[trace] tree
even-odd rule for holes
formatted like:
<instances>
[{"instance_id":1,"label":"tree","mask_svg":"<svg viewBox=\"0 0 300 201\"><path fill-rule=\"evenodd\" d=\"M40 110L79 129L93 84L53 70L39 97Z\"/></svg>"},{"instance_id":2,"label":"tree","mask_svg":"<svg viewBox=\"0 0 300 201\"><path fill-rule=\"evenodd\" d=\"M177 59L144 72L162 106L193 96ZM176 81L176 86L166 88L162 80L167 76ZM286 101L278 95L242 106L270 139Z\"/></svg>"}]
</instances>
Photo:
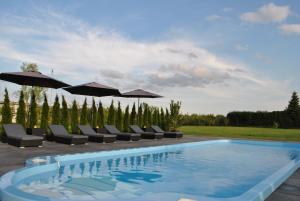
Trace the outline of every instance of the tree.
<instances>
[{"instance_id":1,"label":"tree","mask_svg":"<svg viewBox=\"0 0 300 201\"><path fill-rule=\"evenodd\" d=\"M175 130L178 128L178 123L180 111L181 106L181 102L177 101L176 103L174 100L171 100L170 107L170 114L169 118L170 124L170 129Z\"/></svg>"},{"instance_id":2,"label":"tree","mask_svg":"<svg viewBox=\"0 0 300 201\"><path fill-rule=\"evenodd\" d=\"M111 125L115 125L115 111L114 106L114 102L113 99L109 108L108 113L107 124Z\"/></svg>"},{"instance_id":3,"label":"tree","mask_svg":"<svg viewBox=\"0 0 300 201\"><path fill-rule=\"evenodd\" d=\"M115 124L116 122L116 127L120 130L122 130L122 122L123 124L122 119L122 111L121 107L120 102L118 102L118 106L116 116L116 120Z\"/></svg>"},{"instance_id":4,"label":"tree","mask_svg":"<svg viewBox=\"0 0 300 201\"><path fill-rule=\"evenodd\" d=\"M123 130L124 132L128 132L129 130L129 106L127 106L125 110L124 118L123 125Z\"/></svg>"},{"instance_id":5,"label":"tree","mask_svg":"<svg viewBox=\"0 0 300 201\"><path fill-rule=\"evenodd\" d=\"M165 123L165 116L163 108L161 108L160 117L160 123L161 129L162 127L165 131L166 130Z\"/></svg>"},{"instance_id":6,"label":"tree","mask_svg":"<svg viewBox=\"0 0 300 201\"><path fill-rule=\"evenodd\" d=\"M87 108L87 99L85 99L81 109L80 124L82 125L86 125L88 123L87 118L87 111L88 113Z\"/></svg>"},{"instance_id":7,"label":"tree","mask_svg":"<svg viewBox=\"0 0 300 201\"><path fill-rule=\"evenodd\" d=\"M34 91L32 91L31 96L30 108L29 112L30 110L29 115L29 128L34 128L36 126L37 122L37 108L36 97Z\"/></svg>"},{"instance_id":8,"label":"tree","mask_svg":"<svg viewBox=\"0 0 300 201\"><path fill-rule=\"evenodd\" d=\"M131 111L130 118L130 123L131 125L135 125L136 123L136 114L135 103L134 103Z\"/></svg>"},{"instance_id":9,"label":"tree","mask_svg":"<svg viewBox=\"0 0 300 201\"><path fill-rule=\"evenodd\" d=\"M79 118L78 107L75 99L72 104L71 115L71 129L72 133L76 134L77 132L78 134L78 128Z\"/></svg>"},{"instance_id":10,"label":"tree","mask_svg":"<svg viewBox=\"0 0 300 201\"><path fill-rule=\"evenodd\" d=\"M31 91L34 91L36 97L36 101L39 103L41 102L43 95L47 90L47 89L40 87L34 87L26 86L22 86L21 91L23 91L24 95L24 99L27 106L29 102L29 98L31 94ZM27 72L31 71L38 72L38 65L34 63L23 63L20 68L23 72Z\"/></svg>"},{"instance_id":11,"label":"tree","mask_svg":"<svg viewBox=\"0 0 300 201\"><path fill-rule=\"evenodd\" d=\"M153 108L148 106L147 107L147 112L148 110L147 115L148 115L147 120L147 124L144 126L149 127L152 125L152 118Z\"/></svg>"},{"instance_id":12,"label":"tree","mask_svg":"<svg viewBox=\"0 0 300 201\"><path fill-rule=\"evenodd\" d=\"M164 120L165 124L165 130L168 131L170 130L170 116L169 111L166 107L165 118L164 117L165 121Z\"/></svg>"},{"instance_id":13,"label":"tree","mask_svg":"<svg viewBox=\"0 0 300 201\"><path fill-rule=\"evenodd\" d=\"M94 99L93 98L91 112L91 118L92 116L91 120L91 124L93 128L96 128L97 124L97 109L96 104Z\"/></svg>"},{"instance_id":14,"label":"tree","mask_svg":"<svg viewBox=\"0 0 300 201\"><path fill-rule=\"evenodd\" d=\"M138 117L137 121L139 126L142 127L143 127L143 109L141 104L138 109Z\"/></svg>"},{"instance_id":15,"label":"tree","mask_svg":"<svg viewBox=\"0 0 300 201\"><path fill-rule=\"evenodd\" d=\"M292 120L294 125L292 126L296 126L297 125L297 121L300 115L300 111L299 98L296 92L293 92L291 99L289 102L288 106L286 110L287 113L290 119Z\"/></svg>"},{"instance_id":16,"label":"tree","mask_svg":"<svg viewBox=\"0 0 300 201\"><path fill-rule=\"evenodd\" d=\"M145 103L142 105L144 106L143 109L143 120L142 127L147 127L148 123L148 111L149 109L147 104Z\"/></svg>"},{"instance_id":17,"label":"tree","mask_svg":"<svg viewBox=\"0 0 300 201\"><path fill-rule=\"evenodd\" d=\"M69 129L69 115L68 106L64 96L62 96L62 102L61 117L61 123L68 131Z\"/></svg>"},{"instance_id":18,"label":"tree","mask_svg":"<svg viewBox=\"0 0 300 201\"><path fill-rule=\"evenodd\" d=\"M104 122L105 122L104 118L104 114L103 107L101 101L99 102L98 111L97 120L97 124L99 128L103 128L104 126Z\"/></svg>"},{"instance_id":19,"label":"tree","mask_svg":"<svg viewBox=\"0 0 300 201\"><path fill-rule=\"evenodd\" d=\"M2 120L1 121L2 125L4 124L8 124L12 123L12 113L10 105L10 101L7 89L5 89L5 93L4 100L1 112L2 116Z\"/></svg>"},{"instance_id":20,"label":"tree","mask_svg":"<svg viewBox=\"0 0 300 201\"><path fill-rule=\"evenodd\" d=\"M59 124L60 124L60 106L59 99L58 95L56 95L53 107L52 108L52 124L56 125Z\"/></svg>"},{"instance_id":21,"label":"tree","mask_svg":"<svg viewBox=\"0 0 300 201\"><path fill-rule=\"evenodd\" d=\"M49 107L47 97L45 93L44 95L44 101L42 107L41 117L40 128L42 128L46 131L48 127L49 115Z\"/></svg>"},{"instance_id":22,"label":"tree","mask_svg":"<svg viewBox=\"0 0 300 201\"><path fill-rule=\"evenodd\" d=\"M22 90L20 93L20 95L18 105L16 120L16 123L21 124L24 128L26 125L26 113L25 109L26 105L25 107L24 94Z\"/></svg>"}]
</instances>

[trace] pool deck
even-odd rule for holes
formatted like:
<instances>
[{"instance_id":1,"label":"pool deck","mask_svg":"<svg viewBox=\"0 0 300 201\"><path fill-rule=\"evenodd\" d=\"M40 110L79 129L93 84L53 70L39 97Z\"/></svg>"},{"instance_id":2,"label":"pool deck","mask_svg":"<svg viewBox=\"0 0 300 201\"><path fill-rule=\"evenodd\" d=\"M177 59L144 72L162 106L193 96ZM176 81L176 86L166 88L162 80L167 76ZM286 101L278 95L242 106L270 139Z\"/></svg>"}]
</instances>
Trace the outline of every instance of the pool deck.
<instances>
[{"instance_id":1,"label":"pool deck","mask_svg":"<svg viewBox=\"0 0 300 201\"><path fill-rule=\"evenodd\" d=\"M23 149L8 145L0 142L0 176L7 172L24 166L24 163L27 159L38 156L55 155L59 154L76 153L92 152L106 150L112 150L128 148L142 147L163 145L207 140L216 139L221 139L219 138L208 138L204 137L192 136L185 135L183 139L175 139L165 138L161 140L143 140L136 142L117 141L117 143L108 144L90 143L87 145L77 145L73 146L61 144L53 142L45 142L42 148L25 148ZM300 201L300 169L299 169L286 181L274 192L271 195L266 201Z\"/></svg>"}]
</instances>

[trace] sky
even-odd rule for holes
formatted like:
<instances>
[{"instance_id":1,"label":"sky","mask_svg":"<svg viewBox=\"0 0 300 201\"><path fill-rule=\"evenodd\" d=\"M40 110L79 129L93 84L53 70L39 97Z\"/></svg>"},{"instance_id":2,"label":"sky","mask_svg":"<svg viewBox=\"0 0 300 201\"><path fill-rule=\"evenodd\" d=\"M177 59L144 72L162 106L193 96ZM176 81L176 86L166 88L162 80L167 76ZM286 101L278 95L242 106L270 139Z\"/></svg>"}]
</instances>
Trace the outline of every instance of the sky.
<instances>
[{"instance_id":1,"label":"sky","mask_svg":"<svg viewBox=\"0 0 300 201\"><path fill-rule=\"evenodd\" d=\"M249 1L239 0L154 0L150 1L130 0L58 0L45 1L25 0L11 0L0 2L0 72L20 71L22 62L37 63L41 72L74 85L94 81L117 88L124 92L140 88L163 95L161 99L143 99L146 103L167 107L171 99L182 101L182 109L183 113L222 114L232 111L263 111L284 110L293 91L300 92L300 56L300 0L269 1L265 0L253 0ZM9 89L13 99L18 100L13 92L19 89L18 85L1 81L0 90L2 95L5 87ZM65 95L68 100L76 99L82 102L84 97L75 96L61 90L48 90L52 97L56 93ZM123 105L132 104L135 100L114 98L121 101ZM104 104L108 105L112 97L100 98Z\"/></svg>"}]
</instances>

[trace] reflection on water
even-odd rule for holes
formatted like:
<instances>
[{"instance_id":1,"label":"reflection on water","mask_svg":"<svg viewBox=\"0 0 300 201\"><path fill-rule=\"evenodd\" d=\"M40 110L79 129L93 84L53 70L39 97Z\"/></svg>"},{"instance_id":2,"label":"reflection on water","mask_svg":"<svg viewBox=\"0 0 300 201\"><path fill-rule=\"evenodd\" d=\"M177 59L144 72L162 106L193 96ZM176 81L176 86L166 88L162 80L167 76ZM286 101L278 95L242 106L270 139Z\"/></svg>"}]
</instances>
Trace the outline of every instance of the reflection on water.
<instances>
[{"instance_id":1,"label":"reflection on water","mask_svg":"<svg viewBox=\"0 0 300 201\"><path fill-rule=\"evenodd\" d=\"M226 198L238 196L245 192L277 170L292 160L299 160L299 150L295 149L267 147L243 144L225 143L222 144L185 148L178 150L167 151L156 153L149 153L109 158L87 159L83 161L74 161L62 164L57 171L50 172L46 175L38 175L23 181L19 184L19 188L26 192L38 195L68 200L75 200L94 201L99 199L109 201L123 200L127 201L152 200L163 200L165 201L178 200L183 197L196 200L200 196L215 198Z\"/></svg>"}]
</instances>

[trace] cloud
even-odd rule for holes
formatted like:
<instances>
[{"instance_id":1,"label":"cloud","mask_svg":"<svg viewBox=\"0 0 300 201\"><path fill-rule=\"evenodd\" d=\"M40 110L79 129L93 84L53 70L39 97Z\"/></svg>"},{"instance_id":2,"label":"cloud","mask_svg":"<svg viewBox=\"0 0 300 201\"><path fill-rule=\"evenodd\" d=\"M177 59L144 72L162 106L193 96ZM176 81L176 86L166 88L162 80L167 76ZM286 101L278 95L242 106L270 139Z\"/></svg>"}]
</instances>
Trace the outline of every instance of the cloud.
<instances>
[{"instance_id":1,"label":"cloud","mask_svg":"<svg viewBox=\"0 0 300 201\"><path fill-rule=\"evenodd\" d=\"M244 51L248 50L249 46L248 48L248 45L240 44L236 44L235 47L236 50L240 51Z\"/></svg>"},{"instance_id":2,"label":"cloud","mask_svg":"<svg viewBox=\"0 0 300 201\"><path fill-rule=\"evenodd\" d=\"M214 14L214 15L207 16L205 19L207 21L214 21L222 19L222 16Z\"/></svg>"},{"instance_id":3,"label":"cloud","mask_svg":"<svg viewBox=\"0 0 300 201\"><path fill-rule=\"evenodd\" d=\"M185 111L193 111L210 112L215 112L205 106L201 108L199 102L206 100L208 105L214 103L221 106L214 108L226 113L232 106L232 100L236 106L244 106L256 91L262 94L267 91L270 102L282 94L282 91L286 91L286 86L278 85L276 81L271 80L258 73L253 72L250 67L233 60L228 60L200 46L192 40L181 38L177 35L164 40L148 41L141 41L126 37L117 30L99 26L92 26L75 18L50 11L44 11L34 17L24 17L13 16L3 18L0 13L0 26L6 29L0 29L0 61L9 60L20 64L24 62L35 62L41 67L41 72L50 72L50 69L54 69L54 76L71 84L79 84L95 80L100 83L120 88L121 92L137 88L143 88L163 94L166 98L155 102L159 105L168 104L170 98L186 101ZM254 108L260 100L258 98L249 105ZM238 101L236 97L241 97Z\"/></svg>"},{"instance_id":4,"label":"cloud","mask_svg":"<svg viewBox=\"0 0 300 201\"><path fill-rule=\"evenodd\" d=\"M223 10L223 12L230 12L234 9L231 7L224 7Z\"/></svg>"},{"instance_id":5,"label":"cloud","mask_svg":"<svg viewBox=\"0 0 300 201\"><path fill-rule=\"evenodd\" d=\"M289 6L280 6L273 3L269 3L269 4L263 6L258 9L257 11L253 12L247 12L241 15L240 18L241 20L252 23L278 23L284 21L291 13Z\"/></svg>"},{"instance_id":6,"label":"cloud","mask_svg":"<svg viewBox=\"0 0 300 201\"><path fill-rule=\"evenodd\" d=\"M284 25L280 25L279 28L283 33L290 34L300 34L300 24L282 24Z\"/></svg>"}]
</instances>

